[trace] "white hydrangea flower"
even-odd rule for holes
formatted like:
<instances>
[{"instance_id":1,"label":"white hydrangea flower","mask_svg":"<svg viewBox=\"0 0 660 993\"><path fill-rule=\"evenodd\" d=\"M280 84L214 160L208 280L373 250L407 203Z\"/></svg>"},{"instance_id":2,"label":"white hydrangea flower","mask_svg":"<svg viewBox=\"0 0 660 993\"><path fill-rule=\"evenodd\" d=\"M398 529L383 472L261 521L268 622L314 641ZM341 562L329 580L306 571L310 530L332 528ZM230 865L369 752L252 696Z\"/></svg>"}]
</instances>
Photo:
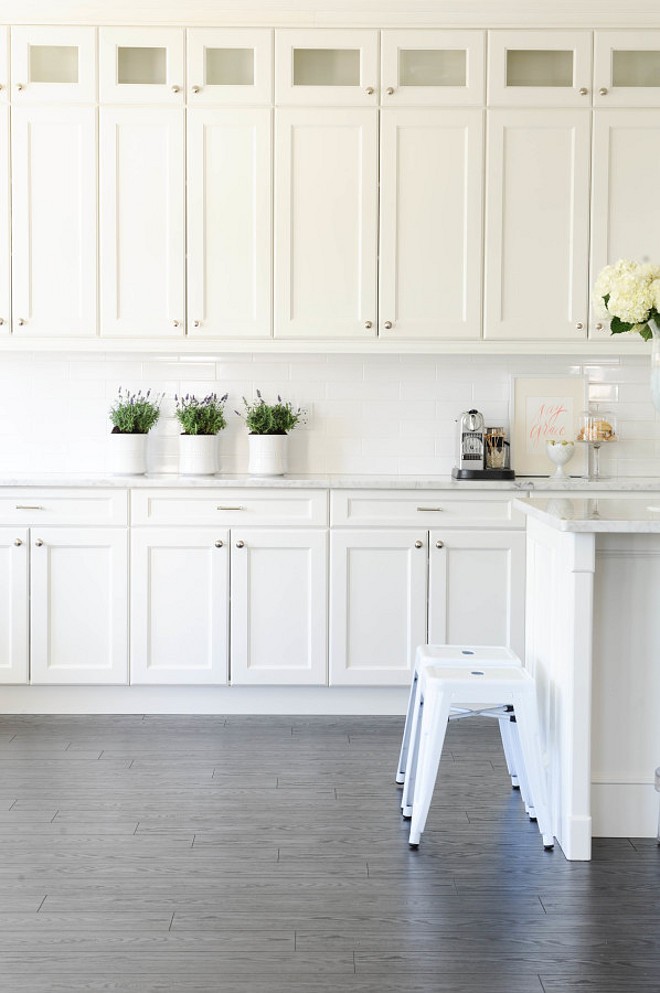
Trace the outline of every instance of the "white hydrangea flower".
<instances>
[{"instance_id":1,"label":"white hydrangea flower","mask_svg":"<svg viewBox=\"0 0 660 993\"><path fill-rule=\"evenodd\" d=\"M652 281L649 288L654 308L660 313L660 274Z\"/></svg>"},{"instance_id":2,"label":"white hydrangea flower","mask_svg":"<svg viewBox=\"0 0 660 993\"><path fill-rule=\"evenodd\" d=\"M597 278L594 291L595 307L601 315L604 302L602 298L609 295L606 310L609 317L617 317L622 321L636 326L632 329L636 332L642 329L649 317L650 311L654 308L657 297L655 284L660 278L660 267L654 264L637 262L623 259L613 265L605 267Z\"/></svg>"}]
</instances>

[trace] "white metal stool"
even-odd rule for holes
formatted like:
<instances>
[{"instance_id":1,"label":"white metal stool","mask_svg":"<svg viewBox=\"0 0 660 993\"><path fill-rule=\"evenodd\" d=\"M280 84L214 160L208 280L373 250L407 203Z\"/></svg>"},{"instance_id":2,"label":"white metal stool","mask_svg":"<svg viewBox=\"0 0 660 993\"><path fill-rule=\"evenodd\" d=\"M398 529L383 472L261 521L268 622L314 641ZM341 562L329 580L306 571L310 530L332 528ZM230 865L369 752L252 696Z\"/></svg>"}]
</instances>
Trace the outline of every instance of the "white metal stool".
<instances>
[{"instance_id":1,"label":"white metal stool","mask_svg":"<svg viewBox=\"0 0 660 993\"><path fill-rule=\"evenodd\" d=\"M425 826L436 779L448 722L452 709L459 708L470 712L483 713L485 707L501 710L504 716L506 706L512 706L516 719L522 757L521 772L524 767L525 787L533 807L545 848L550 849L554 844L546 796L545 777L541 756L534 681L528 672L517 663L469 668L428 665L422 668L418 677L417 712L410 738L405 784L407 804L411 810L411 827L409 841L411 847L418 847Z\"/></svg>"},{"instance_id":2,"label":"white metal stool","mask_svg":"<svg viewBox=\"0 0 660 993\"><path fill-rule=\"evenodd\" d=\"M397 783L405 783L408 762L411 761L410 744L419 714L418 698L420 673L429 665L447 665L472 669L476 663L479 667L506 664L522 666L522 661L511 649L500 646L421 645L417 648L402 741L395 779ZM521 759L515 718L510 713L488 712L487 716L498 717L504 754L513 788L520 788L523 801L531 818L535 816L527 794L524 770L521 775ZM409 817L411 812L408 800L408 790L404 789L401 800L404 817ZM473 712L452 707L452 717L470 716Z\"/></svg>"},{"instance_id":3,"label":"white metal stool","mask_svg":"<svg viewBox=\"0 0 660 993\"><path fill-rule=\"evenodd\" d=\"M655 790L660 794L660 766L655 771ZM660 816L659 814L657 837L657 841L660 846Z\"/></svg>"}]
</instances>

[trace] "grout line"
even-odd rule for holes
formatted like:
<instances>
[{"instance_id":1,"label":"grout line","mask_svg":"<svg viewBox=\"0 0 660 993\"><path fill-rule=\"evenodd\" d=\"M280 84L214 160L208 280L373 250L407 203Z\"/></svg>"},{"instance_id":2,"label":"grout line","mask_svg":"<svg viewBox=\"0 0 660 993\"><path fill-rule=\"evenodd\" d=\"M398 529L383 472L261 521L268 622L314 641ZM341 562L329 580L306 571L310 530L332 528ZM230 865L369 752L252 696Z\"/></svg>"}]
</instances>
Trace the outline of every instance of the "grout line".
<instances>
[{"instance_id":1,"label":"grout line","mask_svg":"<svg viewBox=\"0 0 660 993\"><path fill-rule=\"evenodd\" d=\"M545 914L547 915L547 911L545 907L544 906L542 899L540 896L537 896L537 898Z\"/></svg>"},{"instance_id":2,"label":"grout line","mask_svg":"<svg viewBox=\"0 0 660 993\"><path fill-rule=\"evenodd\" d=\"M172 929L173 922L174 920L175 912L172 912L171 919L169 924L168 931L171 931Z\"/></svg>"},{"instance_id":3,"label":"grout line","mask_svg":"<svg viewBox=\"0 0 660 993\"><path fill-rule=\"evenodd\" d=\"M36 913L40 912L47 898L48 894L46 894L37 909Z\"/></svg>"}]
</instances>

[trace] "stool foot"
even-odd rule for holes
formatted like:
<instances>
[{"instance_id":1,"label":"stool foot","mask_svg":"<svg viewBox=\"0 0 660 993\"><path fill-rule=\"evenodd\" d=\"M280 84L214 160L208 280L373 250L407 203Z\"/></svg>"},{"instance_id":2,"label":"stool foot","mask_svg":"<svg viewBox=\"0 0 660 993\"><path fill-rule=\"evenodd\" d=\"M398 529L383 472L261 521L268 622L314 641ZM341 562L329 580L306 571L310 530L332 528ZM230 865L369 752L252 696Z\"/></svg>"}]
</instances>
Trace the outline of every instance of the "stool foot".
<instances>
[{"instance_id":1,"label":"stool foot","mask_svg":"<svg viewBox=\"0 0 660 993\"><path fill-rule=\"evenodd\" d=\"M409 847L411 850L415 850L415 851L419 849L419 843L409 843Z\"/></svg>"},{"instance_id":2,"label":"stool foot","mask_svg":"<svg viewBox=\"0 0 660 993\"><path fill-rule=\"evenodd\" d=\"M398 772L395 778L395 782L400 785L404 783L405 781L405 777L404 773Z\"/></svg>"},{"instance_id":3,"label":"stool foot","mask_svg":"<svg viewBox=\"0 0 660 993\"><path fill-rule=\"evenodd\" d=\"M412 816L412 807L408 806L402 808L402 817L406 820L410 820Z\"/></svg>"}]
</instances>

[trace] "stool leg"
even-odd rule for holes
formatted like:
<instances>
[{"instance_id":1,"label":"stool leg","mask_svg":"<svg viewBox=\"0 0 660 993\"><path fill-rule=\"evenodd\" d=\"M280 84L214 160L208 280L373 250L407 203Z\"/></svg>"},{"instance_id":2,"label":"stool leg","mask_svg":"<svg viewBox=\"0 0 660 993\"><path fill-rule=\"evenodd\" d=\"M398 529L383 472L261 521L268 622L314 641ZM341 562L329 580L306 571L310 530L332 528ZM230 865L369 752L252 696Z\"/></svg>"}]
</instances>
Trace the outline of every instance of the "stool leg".
<instances>
[{"instance_id":1,"label":"stool leg","mask_svg":"<svg viewBox=\"0 0 660 993\"><path fill-rule=\"evenodd\" d=\"M514 756L514 762L517 768L521 796L526 812L531 820L535 820L536 816L534 808L534 801L528 775L525 764L525 760L519 736L519 729L515 713L510 721L510 740L512 749Z\"/></svg>"},{"instance_id":2,"label":"stool leg","mask_svg":"<svg viewBox=\"0 0 660 993\"><path fill-rule=\"evenodd\" d=\"M416 706L416 699L419 679L416 667L415 669L410 690L402 741L395 780L398 784L402 784L405 779L406 766L408 753L410 744L411 726L413 714Z\"/></svg>"},{"instance_id":3,"label":"stool leg","mask_svg":"<svg viewBox=\"0 0 660 993\"><path fill-rule=\"evenodd\" d=\"M417 763L415 791L412 806L412 816L409 843L411 847L418 847L425 825L433 793L444 742L450 710L450 702L447 695L435 693L426 700L422 716L419 752Z\"/></svg>"},{"instance_id":4,"label":"stool leg","mask_svg":"<svg viewBox=\"0 0 660 993\"><path fill-rule=\"evenodd\" d=\"M526 772L534 805L534 810L545 849L551 849L554 845L550 815L547 799L546 778L542 760L538 728L539 728L535 697L533 692L521 694L514 704L516 714L521 747L523 753Z\"/></svg>"},{"instance_id":5,"label":"stool leg","mask_svg":"<svg viewBox=\"0 0 660 993\"><path fill-rule=\"evenodd\" d=\"M519 789L518 776L515 767L510 731L511 724L510 717L500 717L498 721L503 750L507 767L508 773L511 779L513 789Z\"/></svg>"},{"instance_id":6,"label":"stool leg","mask_svg":"<svg viewBox=\"0 0 660 993\"><path fill-rule=\"evenodd\" d=\"M412 814L412 805L417 774L420 740L424 702L422 698L421 685L418 680L411 721L410 736L405 772L405 777L401 801L402 814L404 818L410 818Z\"/></svg>"}]
</instances>

